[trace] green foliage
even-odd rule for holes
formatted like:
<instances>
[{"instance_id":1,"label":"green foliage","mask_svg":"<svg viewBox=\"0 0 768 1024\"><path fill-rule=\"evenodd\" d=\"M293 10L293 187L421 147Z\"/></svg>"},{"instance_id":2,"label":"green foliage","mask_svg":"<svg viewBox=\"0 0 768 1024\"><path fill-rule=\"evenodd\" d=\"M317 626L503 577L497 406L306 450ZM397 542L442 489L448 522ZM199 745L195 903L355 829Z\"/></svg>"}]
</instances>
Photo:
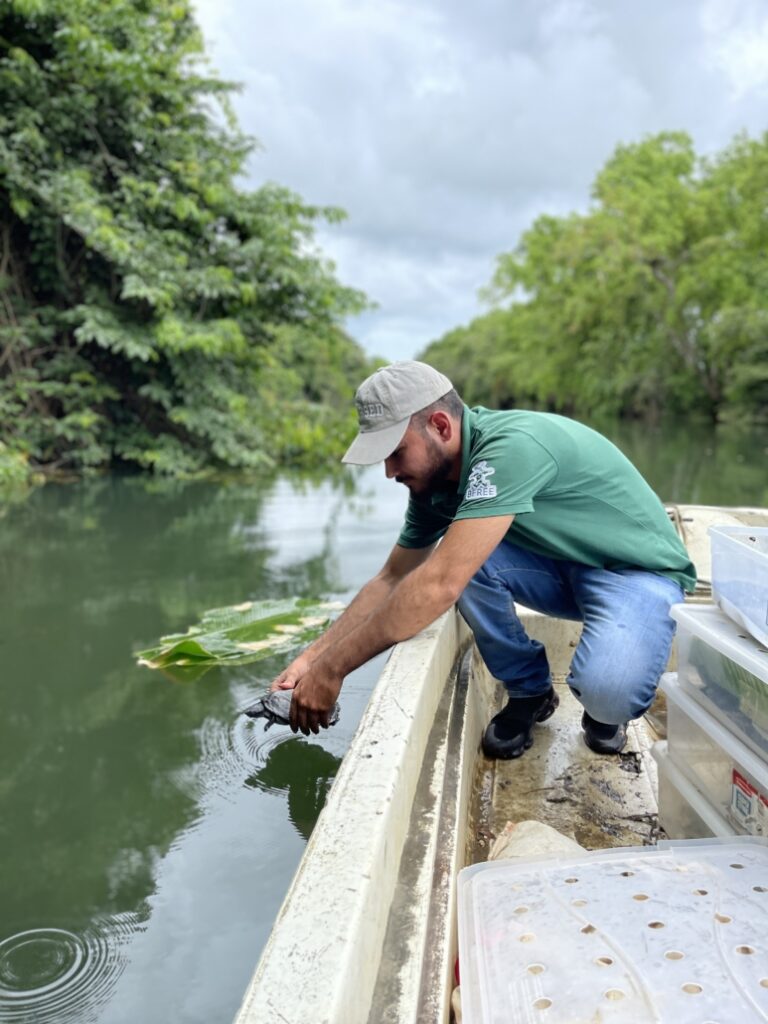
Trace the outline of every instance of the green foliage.
<instances>
[{"instance_id":1,"label":"green foliage","mask_svg":"<svg viewBox=\"0 0 768 1024\"><path fill-rule=\"evenodd\" d=\"M363 296L340 285L312 241L316 219L339 220L340 210L312 207L274 183L250 192L237 185L253 146L238 130L227 100L233 88L208 70L189 0L50 0L45 4L12 0L0 10L0 433L31 464L84 469L121 461L163 473L197 473L211 466L258 467L337 454L350 429L346 412L355 385L368 369L363 353L340 329L342 317L363 307Z\"/></svg>"},{"instance_id":2,"label":"green foliage","mask_svg":"<svg viewBox=\"0 0 768 1024\"><path fill-rule=\"evenodd\" d=\"M26 459L22 453L11 450L0 441L0 492L24 487L27 482L29 473Z\"/></svg>"},{"instance_id":3,"label":"green foliage","mask_svg":"<svg viewBox=\"0 0 768 1024\"><path fill-rule=\"evenodd\" d=\"M500 256L488 298L508 304L443 337L428 348L423 357L449 372L470 401L499 405L526 402L564 412L657 416L663 408L678 412L701 412L713 418L762 418L768 415L768 220L764 213L768 181L768 134L758 141L740 137L715 159L696 158L690 139L683 133L664 133L634 145L620 146L596 178L590 212L562 217L540 216L513 251Z\"/></svg>"}]
</instances>

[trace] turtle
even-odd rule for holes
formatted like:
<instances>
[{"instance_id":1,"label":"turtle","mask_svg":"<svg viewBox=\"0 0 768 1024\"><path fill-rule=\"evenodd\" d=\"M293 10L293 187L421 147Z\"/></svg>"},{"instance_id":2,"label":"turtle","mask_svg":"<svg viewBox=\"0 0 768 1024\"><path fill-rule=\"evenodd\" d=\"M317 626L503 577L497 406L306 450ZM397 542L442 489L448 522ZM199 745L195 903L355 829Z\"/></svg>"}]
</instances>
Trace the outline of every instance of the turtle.
<instances>
[{"instance_id":1,"label":"turtle","mask_svg":"<svg viewBox=\"0 0 768 1024\"><path fill-rule=\"evenodd\" d=\"M273 724L288 725L290 720L290 707L294 691L290 689L272 691L259 698L251 705L244 709L242 713L252 718L265 718L266 722L264 728L266 732ZM340 711L339 704L335 703L329 714L329 726L335 725L339 718Z\"/></svg>"}]
</instances>

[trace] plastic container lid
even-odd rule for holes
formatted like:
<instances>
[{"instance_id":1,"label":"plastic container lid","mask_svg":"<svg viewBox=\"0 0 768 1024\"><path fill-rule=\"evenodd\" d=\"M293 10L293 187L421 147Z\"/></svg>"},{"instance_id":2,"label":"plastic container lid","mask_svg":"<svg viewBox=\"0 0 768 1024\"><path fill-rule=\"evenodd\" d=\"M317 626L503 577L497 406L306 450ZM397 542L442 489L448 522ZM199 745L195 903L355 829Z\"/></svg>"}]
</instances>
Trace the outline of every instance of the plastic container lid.
<instances>
[{"instance_id":1,"label":"plastic container lid","mask_svg":"<svg viewBox=\"0 0 768 1024\"><path fill-rule=\"evenodd\" d=\"M462 1005L465 1024L496 1024L604 1022L691 1024L744 1024L768 1019L768 843L759 837L664 842L659 847L619 849L554 860L489 862L464 869L459 876L459 949L462 983Z\"/></svg>"}]
</instances>

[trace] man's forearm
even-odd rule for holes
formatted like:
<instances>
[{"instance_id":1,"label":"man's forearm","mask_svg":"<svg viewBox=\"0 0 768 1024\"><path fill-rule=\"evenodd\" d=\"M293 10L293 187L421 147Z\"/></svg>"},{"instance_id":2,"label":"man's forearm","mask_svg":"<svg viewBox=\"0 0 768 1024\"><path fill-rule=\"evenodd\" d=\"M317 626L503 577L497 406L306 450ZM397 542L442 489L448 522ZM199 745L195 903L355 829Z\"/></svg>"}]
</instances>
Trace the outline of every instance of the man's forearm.
<instances>
[{"instance_id":1,"label":"man's forearm","mask_svg":"<svg viewBox=\"0 0 768 1024\"><path fill-rule=\"evenodd\" d=\"M376 575L358 593L350 604L333 624L303 652L304 656L314 660L321 655L330 647L355 630L378 608L388 599L397 581L381 575Z\"/></svg>"},{"instance_id":2,"label":"man's forearm","mask_svg":"<svg viewBox=\"0 0 768 1024\"><path fill-rule=\"evenodd\" d=\"M437 618L457 600L459 595L447 581L435 579L428 568L424 566L410 574L389 590L383 601L373 607L366 618L358 620L354 627L343 634L343 643L331 642L318 652L339 675L344 676L390 646L415 635Z\"/></svg>"}]
</instances>

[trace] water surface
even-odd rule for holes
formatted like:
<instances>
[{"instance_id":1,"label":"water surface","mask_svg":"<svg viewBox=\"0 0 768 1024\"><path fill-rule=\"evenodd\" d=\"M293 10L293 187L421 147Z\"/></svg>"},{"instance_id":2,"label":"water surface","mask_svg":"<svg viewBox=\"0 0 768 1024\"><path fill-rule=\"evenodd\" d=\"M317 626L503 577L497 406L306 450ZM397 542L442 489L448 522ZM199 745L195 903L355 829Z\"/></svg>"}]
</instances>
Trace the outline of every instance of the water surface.
<instances>
[{"instance_id":1,"label":"water surface","mask_svg":"<svg viewBox=\"0 0 768 1024\"><path fill-rule=\"evenodd\" d=\"M283 479L222 484L165 484L115 477L36 490L25 503L0 509L0 650L3 700L0 730L0 1021L113 1024L207 1024L231 1020L381 666L381 657L346 680L340 724L317 738L306 739L244 720L237 711L264 690L284 660L211 671L194 683L178 683L134 664L133 652L165 633L187 628L205 608L286 595L348 597L380 567L398 531L406 493L376 469L352 476L353 485ZM767 436L753 432L604 426L668 501L768 506Z\"/></svg>"},{"instance_id":2,"label":"water surface","mask_svg":"<svg viewBox=\"0 0 768 1024\"><path fill-rule=\"evenodd\" d=\"M66 486L48 485L6 511L0 534L2 609L3 712L0 731L0 1020L24 1022L211 1022L231 1019L381 665L379 659L347 679L341 723L319 738L306 739L244 719L237 711L264 691L284 660L209 672L194 683L179 683L134 664L133 651L195 621L203 609L266 597L330 595L345 597L379 568L396 532L405 497L397 487L375 489L379 474L351 495L331 482L159 485L118 477Z\"/></svg>"}]
</instances>

